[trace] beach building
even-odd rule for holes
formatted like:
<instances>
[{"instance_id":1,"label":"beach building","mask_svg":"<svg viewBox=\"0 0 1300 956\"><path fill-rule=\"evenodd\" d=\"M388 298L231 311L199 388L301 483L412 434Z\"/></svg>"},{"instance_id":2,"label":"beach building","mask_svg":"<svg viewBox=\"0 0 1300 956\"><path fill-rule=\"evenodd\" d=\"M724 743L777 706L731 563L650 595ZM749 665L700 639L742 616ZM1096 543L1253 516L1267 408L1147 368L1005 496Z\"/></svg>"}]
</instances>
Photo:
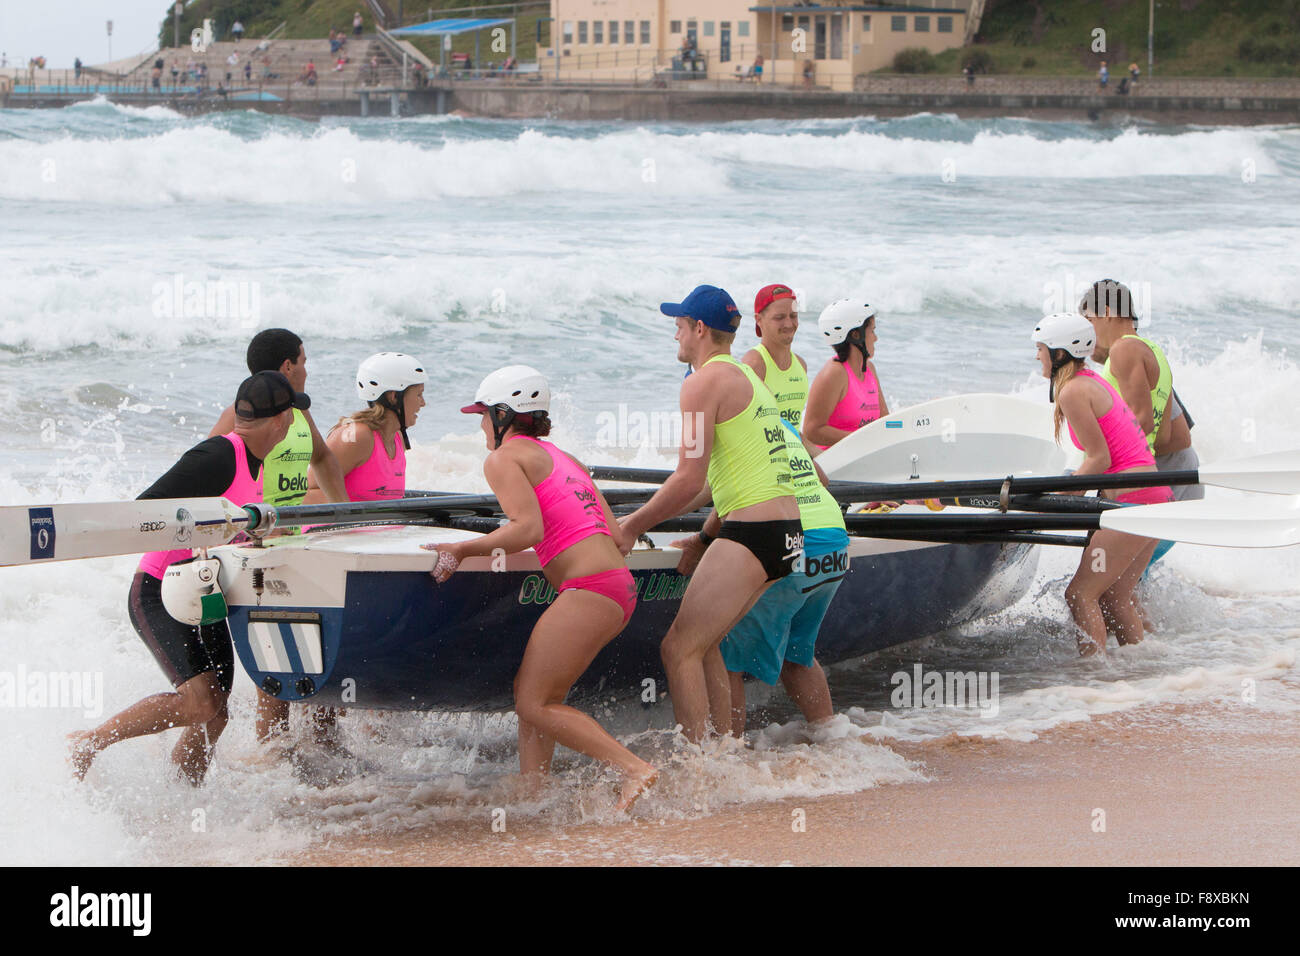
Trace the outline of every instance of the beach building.
<instances>
[{"instance_id":1,"label":"beach building","mask_svg":"<svg viewBox=\"0 0 1300 956\"><path fill-rule=\"evenodd\" d=\"M537 50L542 75L559 81L680 79L738 80L789 85L809 85L843 91L854 89L855 79L890 64L901 49L922 48L935 53L965 44L971 12L978 23L980 0L917 0L908 4L818 3L756 3L752 0L551 0L552 47Z\"/></svg>"}]
</instances>

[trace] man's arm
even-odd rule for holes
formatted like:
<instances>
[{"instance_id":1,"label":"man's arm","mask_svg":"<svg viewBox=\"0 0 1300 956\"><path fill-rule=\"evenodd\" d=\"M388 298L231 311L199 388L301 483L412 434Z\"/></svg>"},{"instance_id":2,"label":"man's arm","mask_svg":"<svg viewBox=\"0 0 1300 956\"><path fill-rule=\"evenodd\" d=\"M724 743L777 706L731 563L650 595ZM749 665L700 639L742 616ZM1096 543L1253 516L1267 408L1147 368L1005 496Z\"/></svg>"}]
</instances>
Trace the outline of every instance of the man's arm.
<instances>
[{"instance_id":1,"label":"man's arm","mask_svg":"<svg viewBox=\"0 0 1300 956\"><path fill-rule=\"evenodd\" d=\"M751 349L745 353L742 361L752 369L761 381L765 381L765 376L766 366L758 352L757 349Z\"/></svg>"},{"instance_id":2,"label":"man's arm","mask_svg":"<svg viewBox=\"0 0 1300 956\"><path fill-rule=\"evenodd\" d=\"M213 437L226 434L234 429L235 419L234 406L230 405L221 414L207 437Z\"/></svg>"},{"instance_id":3,"label":"man's arm","mask_svg":"<svg viewBox=\"0 0 1300 956\"><path fill-rule=\"evenodd\" d=\"M186 452L169 470L138 496L138 500L222 496L234 480L236 465L233 444L222 438L208 438Z\"/></svg>"},{"instance_id":4,"label":"man's arm","mask_svg":"<svg viewBox=\"0 0 1300 956\"><path fill-rule=\"evenodd\" d=\"M682 416L682 440L677 467L651 499L634 512L620 520L625 543L634 542L642 534L663 521L686 512L705 486L713 438L713 427L717 418L716 371L706 375L699 372L687 379L682 386L680 405Z\"/></svg>"},{"instance_id":5,"label":"man's arm","mask_svg":"<svg viewBox=\"0 0 1300 956\"><path fill-rule=\"evenodd\" d=\"M1143 352L1151 351L1137 339L1120 339L1110 350L1111 371L1119 385L1119 392L1124 400L1134 412L1145 435L1150 435L1154 429L1154 415Z\"/></svg>"},{"instance_id":6,"label":"man's arm","mask_svg":"<svg viewBox=\"0 0 1300 956\"><path fill-rule=\"evenodd\" d=\"M310 470L314 473L319 488L324 492L326 501L345 502L349 500L345 486L344 473L336 456L319 432L309 412L304 411L303 415L310 428L313 446Z\"/></svg>"}]
</instances>

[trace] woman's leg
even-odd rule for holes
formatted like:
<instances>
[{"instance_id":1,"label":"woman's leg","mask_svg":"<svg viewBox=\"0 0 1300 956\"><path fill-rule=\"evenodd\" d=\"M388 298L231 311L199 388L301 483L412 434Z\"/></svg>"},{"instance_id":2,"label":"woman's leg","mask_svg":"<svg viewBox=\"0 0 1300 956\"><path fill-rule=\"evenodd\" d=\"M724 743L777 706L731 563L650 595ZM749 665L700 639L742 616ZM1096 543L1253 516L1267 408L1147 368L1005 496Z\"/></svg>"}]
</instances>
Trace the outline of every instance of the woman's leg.
<instances>
[{"instance_id":1,"label":"woman's leg","mask_svg":"<svg viewBox=\"0 0 1300 956\"><path fill-rule=\"evenodd\" d=\"M1079 567L1065 592L1066 602L1081 633L1078 640L1081 657L1105 652L1106 626L1100 603L1101 595L1119 580L1140 552L1148 550L1152 540L1107 529L1094 532L1081 558Z\"/></svg>"},{"instance_id":2,"label":"woman's leg","mask_svg":"<svg viewBox=\"0 0 1300 956\"><path fill-rule=\"evenodd\" d=\"M562 592L533 628L516 681L516 710L520 720L521 772L540 774L549 763L544 747L547 738L621 769L626 777L620 807L627 807L655 777L654 768L627 750L587 714L563 703L571 687L588 667L598 652L623 629L623 609L612 599L593 592L576 589Z\"/></svg>"},{"instance_id":3,"label":"woman's leg","mask_svg":"<svg viewBox=\"0 0 1300 956\"><path fill-rule=\"evenodd\" d=\"M1135 590L1158 543L1155 539L1144 539L1149 542L1137 555L1116 582L1100 596L1099 603L1103 612L1113 623L1117 640L1120 645L1137 644L1144 638L1145 625L1141 611L1135 600Z\"/></svg>"}]
</instances>

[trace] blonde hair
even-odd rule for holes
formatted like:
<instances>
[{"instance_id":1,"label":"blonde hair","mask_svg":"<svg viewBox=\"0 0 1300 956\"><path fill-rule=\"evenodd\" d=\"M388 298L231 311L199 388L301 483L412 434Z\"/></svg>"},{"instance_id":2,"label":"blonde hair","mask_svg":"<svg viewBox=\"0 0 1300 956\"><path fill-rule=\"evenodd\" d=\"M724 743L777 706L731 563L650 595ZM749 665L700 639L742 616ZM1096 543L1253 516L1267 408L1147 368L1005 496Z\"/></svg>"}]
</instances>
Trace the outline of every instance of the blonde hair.
<instances>
[{"instance_id":1,"label":"blonde hair","mask_svg":"<svg viewBox=\"0 0 1300 956\"><path fill-rule=\"evenodd\" d=\"M329 435L341 427L345 428L350 424L365 425L376 431L380 429L386 417L390 410L374 402L368 408L340 418L336 424L330 429Z\"/></svg>"},{"instance_id":2,"label":"blonde hair","mask_svg":"<svg viewBox=\"0 0 1300 956\"><path fill-rule=\"evenodd\" d=\"M1070 357L1070 359L1061 365L1052 376L1052 391L1054 398L1054 432L1055 440L1059 443L1061 426L1065 416L1060 404L1060 397L1063 387L1079 373L1085 366L1085 358Z\"/></svg>"}]
</instances>

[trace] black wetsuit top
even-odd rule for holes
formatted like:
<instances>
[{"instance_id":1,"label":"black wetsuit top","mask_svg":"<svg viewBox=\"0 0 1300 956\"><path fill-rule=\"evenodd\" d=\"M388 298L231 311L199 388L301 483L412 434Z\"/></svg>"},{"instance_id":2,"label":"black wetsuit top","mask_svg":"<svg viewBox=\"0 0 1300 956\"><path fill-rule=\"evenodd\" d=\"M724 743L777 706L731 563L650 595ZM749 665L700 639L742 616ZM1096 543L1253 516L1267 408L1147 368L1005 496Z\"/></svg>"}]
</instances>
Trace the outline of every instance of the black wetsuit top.
<instances>
[{"instance_id":1,"label":"black wetsuit top","mask_svg":"<svg viewBox=\"0 0 1300 956\"><path fill-rule=\"evenodd\" d=\"M136 500L196 497L222 497L235 478L235 463L232 444L222 436L214 436L203 441L186 452L169 471L159 478L145 491ZM256 457L244 446L250 476L256 476L264 463Z\"/></svg>"}]
</instances>

